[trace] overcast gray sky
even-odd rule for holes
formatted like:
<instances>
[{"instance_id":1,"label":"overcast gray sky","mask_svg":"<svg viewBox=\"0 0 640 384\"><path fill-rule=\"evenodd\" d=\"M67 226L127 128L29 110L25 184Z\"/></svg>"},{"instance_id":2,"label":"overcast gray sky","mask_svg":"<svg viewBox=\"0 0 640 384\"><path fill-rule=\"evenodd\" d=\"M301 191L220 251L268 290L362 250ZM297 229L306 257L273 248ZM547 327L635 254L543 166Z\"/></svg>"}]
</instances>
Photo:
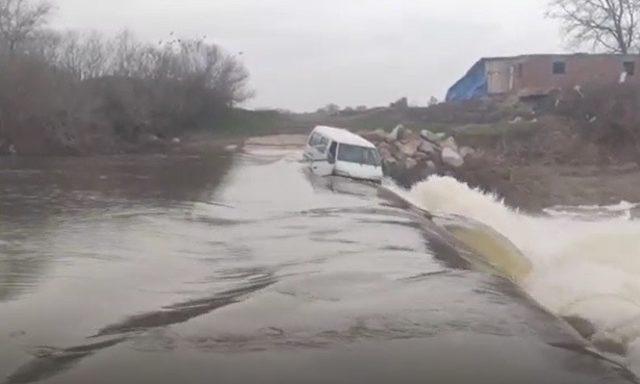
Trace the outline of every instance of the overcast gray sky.
<instances>
[{"instance_id":1,"label":"overcast gray sky","mask_svg":"<svg viewBox=\"0 0 640 384\"><path fill-rule=\"evenodd\" d=\"M432 95L441 99L449 86L467 70L479 57L528 53L562 52L563 45L557 25L543 16L546 0L211 0L120 0L98 1L76 0L54 0L59 7L53 25L66 29L96 30L111 34L128 27L142 40L157 40L168 36L170 32L186 37L206 36L232 53L243 52L244 61L251 73L251 85L257 96L246 105L253 108L274 107L301 111L314 110L330 102L343 106L384 105L403 96L408 96L412 104L425 105Z\"/></svg>"}]
</instances>

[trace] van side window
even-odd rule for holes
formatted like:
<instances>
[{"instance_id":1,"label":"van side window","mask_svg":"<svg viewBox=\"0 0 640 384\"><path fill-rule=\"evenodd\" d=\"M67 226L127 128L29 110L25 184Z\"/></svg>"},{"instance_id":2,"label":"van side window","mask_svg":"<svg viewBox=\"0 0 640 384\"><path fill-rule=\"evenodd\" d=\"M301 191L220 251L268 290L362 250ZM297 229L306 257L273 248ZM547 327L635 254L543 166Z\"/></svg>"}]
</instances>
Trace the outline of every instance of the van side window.
<instances>
[{"instance_id":1,"label":"van side window","mask_svg":"<svg viewBox=\"0 0 640 384\"><path fill-rule=\"evenodd\" d=\"M310 138L309 143L310 146L315 147L319 145L320 143L321 136L319 134L315 133L313 133Z\"/></svg>"},{"instance_id":2,"label":"van side window","mask_svg":"<svg viewBox=\"0 0 640 384\"><path fill-rule=\"evenodd\" d=\"M329 145L329 141L326 137L322 136L320 136L318 145L313 146L321 153L325 153Z\"/></svg>"},{"instance_id":3,"label":"van side window","mask_svg":"<svg viewBox=\"0 0 640 384\"><path fill-rule=\"evenodd\" d=\"M325 153L329 144L329 139L317 133L313 133L309 141L309 146L313 147L314 148L321 153Z\"/></svg>"}]
</instances>

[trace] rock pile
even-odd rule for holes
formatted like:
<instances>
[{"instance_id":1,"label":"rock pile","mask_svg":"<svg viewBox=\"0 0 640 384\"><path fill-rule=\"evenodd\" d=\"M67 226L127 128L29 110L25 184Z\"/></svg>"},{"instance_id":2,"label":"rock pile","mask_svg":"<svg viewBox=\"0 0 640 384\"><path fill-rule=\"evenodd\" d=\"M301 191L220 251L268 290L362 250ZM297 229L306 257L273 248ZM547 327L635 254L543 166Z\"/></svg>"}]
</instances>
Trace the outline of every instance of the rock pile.
<instances>
[{"instance_id":1,"label":"rock pile","mask_svg":"<svg viewBox=\"0 0 640 384\"><path fill-rule=\"evenodd\" d=\"M443 134L438 134L425 130L417 134L401 125L399 125L390 133L380 130L369 132L361 132L360 135L376 145L381 155L386 172L393 177L404 175L408 173L417 174L423 177L438 173L445 173L463 166L466 158L475 154L474 149L467 147L459 147L453 137L448 137Z\"/></svg>"}]
</instances>

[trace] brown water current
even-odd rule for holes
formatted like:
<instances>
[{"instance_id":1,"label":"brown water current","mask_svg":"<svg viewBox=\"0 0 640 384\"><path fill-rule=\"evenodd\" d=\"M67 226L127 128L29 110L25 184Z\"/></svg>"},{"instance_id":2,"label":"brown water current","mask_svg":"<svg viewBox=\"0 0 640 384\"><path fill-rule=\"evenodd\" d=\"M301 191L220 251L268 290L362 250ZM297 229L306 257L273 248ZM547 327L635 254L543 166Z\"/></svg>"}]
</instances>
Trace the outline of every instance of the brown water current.
<instances>
[{"instance_id":1,"label":"brown water current","mask_svg":"<svg viewBox=\"0 0 640 384\"><path fill-rule=\"evenodd\" d=\"M140 156L80 158L16 158L0 160L0 383L370 383L634 383L637 379L622 366L597 354L567 324L547 312L508 279L469 263L469 249L455 242L443 226L383 195L376 186L340 179L320 179L305 172L297 151L265 149L242 153L223 152L200 156Z\"/></svg>"}]
</instances>

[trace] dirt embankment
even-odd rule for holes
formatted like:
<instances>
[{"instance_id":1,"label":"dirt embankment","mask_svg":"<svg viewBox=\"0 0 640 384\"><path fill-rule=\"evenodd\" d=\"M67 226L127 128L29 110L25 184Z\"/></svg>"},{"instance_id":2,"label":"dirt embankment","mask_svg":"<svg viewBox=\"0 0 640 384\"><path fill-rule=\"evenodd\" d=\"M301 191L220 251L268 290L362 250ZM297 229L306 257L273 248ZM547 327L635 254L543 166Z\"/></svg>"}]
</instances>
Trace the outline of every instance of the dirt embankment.
<instances>
[{"instance_id":1,"label":"dirt embankment","mask_svg":"<svg viewBox=\"0 0 640 384\"><path fill-rule=\"evenodd\" d=\"M640 202L640 172L633 164L602 167L592 166L539 164L523 165L499 165L484 162L467 165L455 174L458 178L486 191L490 191L503 198L508 205L528 212L537 213L547 207L559 205L607 205L616 204L622 201Z\"/></svg>"},{"instance_id":2,"label":"dirt embankment","mask_svg":"<svg viewBox=\"0 0 640 384\"><path fill-rule=\"evenodd\" d=\"M364 134L378 145L383 155L388 172L402 184L409 186L432 174L451 175L483 190L492 192L503 198L507 204L526 211L539 212L544 208L556 205L574 205L615 204L621 201L640 202L640 91L619 86L604 90L583 90L582 94L554 95L544 102L535 105L489 102L483 108L479 103L439 106L440 112L446 111L449 115L429 115L435 119L434 125L446 118L447 127L441 130L441 136L426 144L431 133L419 133L415 128L399 138L389 131ZM455 158L444 159L442 150L448 146L464 160L459 165ZM460 123L456 124L456 116L461 116ZM609 96L601 97L603 91Z\"/></svg>"},{"instance_id":3,"label":"dirt embankment","mask_svg":"<svg viewBox=\"0 0 640 384\"><path fill-rule=\"evenodd\" d=\"M551 117L524 128L515 126L512 132L486 137L464 134L457 134L458 141L477 149L477 155L467 160L464 166L454 171L456 176L472 185L495 193L504 198L507 204L524 210L536 212L546 207L557 205L604 205L615 204L621 201L640 202L640 168L629 156L617 156L626 150L620 146L618 151L605 148L584 139L575 133L572 121Z\"/></svg>"},{"instance_id":4,"label":"dirt embankment","mask_svg":"<svg viewBox=\"0 0 640 384\"><path fill-rule=\"evenodd\" d=\"M479 149L477 157L468 162L457 172L460 178L484 189L496 192L506 200L510 205L533 211L553 205L572 205L615 204L621 201L640 202L640 90L625 84L602 87L585 87L582 91L550 96L543 104L538 104L529 116L521 117L517 116L506 122L485 126L459 127L451 132L462 145L468 145Z\"/></svg>"}]
</instances>

